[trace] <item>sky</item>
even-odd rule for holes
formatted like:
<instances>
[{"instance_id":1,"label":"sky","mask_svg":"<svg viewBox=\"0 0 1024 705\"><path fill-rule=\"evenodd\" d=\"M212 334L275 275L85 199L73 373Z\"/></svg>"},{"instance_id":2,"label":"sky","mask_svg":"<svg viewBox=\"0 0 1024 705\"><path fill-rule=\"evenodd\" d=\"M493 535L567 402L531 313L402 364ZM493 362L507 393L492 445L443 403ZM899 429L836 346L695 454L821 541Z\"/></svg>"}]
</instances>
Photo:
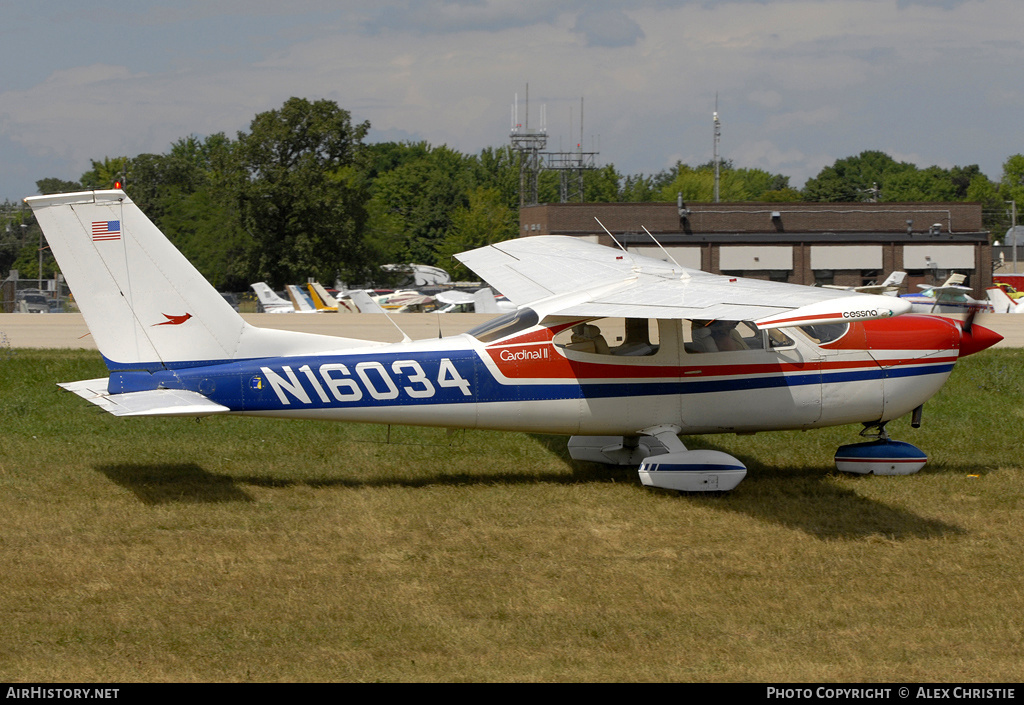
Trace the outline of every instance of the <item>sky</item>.
<instances>
[{"instance_id":1,"label":"sky","mask_svg":"<svg viewBox=\"0 0 1024 705\"><path fill-rule=\"evenodd\" d=\"M291 0L133 0L126 2L55 0L0 4L0 202L36 194L35 181L48 177L77 181L95 159L165 152L183 136L246 132L255 114L278 108L290 97L333 100L357 122L370 121L369 141L422 141L470 154L507 144L514 114L531 128L546 127L549 151L571 151L582 140L583 149L623 174L654 174L681 161L694 166L712 159L716 97L721 124L720 155L736 165L784 174L796 188L838 159L877 149L922 168L976 165L996 181L1008 156L1024 152L1024 40L1024 3L1019 0Z\"/></svg>"}]
</instances>

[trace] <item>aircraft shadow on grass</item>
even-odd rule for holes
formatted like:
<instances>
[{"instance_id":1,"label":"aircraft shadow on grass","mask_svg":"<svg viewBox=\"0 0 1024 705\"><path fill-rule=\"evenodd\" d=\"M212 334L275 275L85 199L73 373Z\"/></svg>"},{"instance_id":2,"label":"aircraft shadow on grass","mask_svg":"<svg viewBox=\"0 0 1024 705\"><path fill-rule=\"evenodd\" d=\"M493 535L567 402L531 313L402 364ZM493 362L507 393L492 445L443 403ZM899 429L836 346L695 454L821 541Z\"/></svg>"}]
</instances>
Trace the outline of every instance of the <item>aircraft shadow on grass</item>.
<instances>
[{"instance_id":1,"label":"aircraft shadow on grass","mask_svg":"<svg viewBox=\"0 0 1024 705\"><path fill-rule=\"evenodd\" d=\"M346 487L350 488L401 487L413 488L442 485L463 486L476 484L487 485L502 485L550 483L573 484L580 482L580 477L558 473L521 474L508 472L484 474L451 473L425 469L419 477L364 478L345 478L315 477L303 479L286 479L265 475L233 475L212 473L193 463L177 464L134 464L99 465L94 468L116 484L129 490L145 505L161 505L173 503L187 503L256 502L254 498L244 490L244 486L285 489L300 486L316 488ZM594 472L593 480L608 481L609 473ZM426 463L436 465L436 461L427 459Z\"/></svg>"},{"instance_id":2,"label":"aircraft shadow on grass","mask_svg":"<svg viewBox=\"0 0 1024 705\"><path fill-rule=\"evenodd\" d=\"M832 467L814 466L793 470L765 467L753 457L735 454L750 469L743 491L728 493L684 493L680 499L704 506L712 506L803 531L808 534L823 539L857 540L873 536L896 540L966 534L965 530L953 524L924 517L863 496L829 481L836 470ZM534 439L564 459L573 469L574 481L621 482L640 484L634 467L613 467L569 459L562 439L537 435ZM866 482L905 479L851 476L853 480ZM699 442L692 447L716 448L713 444ZM650 489L652 493L670 494L667 490Z\"/></svg>"},{"instance_id":3,"label":"aircraft shadow on grass","mask_svg":"<svg viewBox=\"0 0 1024 705\"><path fill-rule=\"evenodd\" d=\"M874 536L892 540L960 535L966 533L961 527L878 502L828 480L834 469L817 466L795 469L783 469L761 466L755 458L739 457L751 469L744 491L718 494L693 493L679 497L682 501L721 509L799 530L822 539L857 540ZM562 437L530 434L531 438L568 466L570 473L519 474L506 472L472 474L452 473L424 468L423 475L387 478L330 478L286 479L264 475L237 476L210 472L194 463L96 465L96 470L135 494L143 504L256 502L243 487L285 488L300 486L319 488L342 487L422 487L434 485L619 483L640 486L634 467L603 465L570 459ZM855 477L854 482L886 481L893 478ZM649 490L653 493L667 495L669 491ZM436 460L425 459L426 464L436 466Z\"/></svg>"},{"instance_id":4,"label":"aircraft shadow on grass","mask_svg":"<svg viewBox=\"0 0 1024 705\"><path fill-rule=\"evenodd\" d=\"M178 464L124 464L95 466L95 469L116 484L133 492L140 501L148 505L162 505L172 503L189 503L193 504L235 502L254 502L255 500L239 486L239 482L235 477L210 473L194 463Z\"/></svg>"}]
</instances>

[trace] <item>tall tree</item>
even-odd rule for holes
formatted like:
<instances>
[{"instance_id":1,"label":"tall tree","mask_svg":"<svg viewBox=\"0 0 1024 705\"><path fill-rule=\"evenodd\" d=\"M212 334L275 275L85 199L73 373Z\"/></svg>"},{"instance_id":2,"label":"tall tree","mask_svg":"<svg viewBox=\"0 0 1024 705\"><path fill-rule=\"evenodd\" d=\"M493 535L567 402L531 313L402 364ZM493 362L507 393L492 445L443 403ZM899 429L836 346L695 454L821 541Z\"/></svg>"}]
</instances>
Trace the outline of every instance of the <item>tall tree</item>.
<instances>
[{"instance_id":1,"label":"tall tree","mask_svg":"<svg viewBox=\"0 0 1024 705\"><path fill-rule=\"evenodd\" d=\"M91 160L92 168L83 174L79 181L84 189L109 189L114 187L116 181L122 178L127 168L128 158L123 156L120 157L104 157L103 161Z\"/></svg>"},{"instance_id":2,"label":"tall tree","mask_svg":"<svg viewBox=\"0 0 1024 705\"><path fill-rule=\"evenodd\" d=\"M889 180L899 174L916 170L915 165L904 162L898 162L883 152L875 150L863 151L858 155L837 160L832 166L826 167L815 177L807 181L802 192L804 201L831 202L853 202L886 199L885 193Z\"/></svg>"},{"instance_id":3,"label":"tall tree","mask_svg":"<svg viewBox=\"0 0 1024 705\"><path fill-rule=\"evenodd\" d=\"M729 202L761 200L768 194L788 188L788 177L778 174L772 174L761 169L733 168L729 162L726 167L719 170L719 200ZM714 169L712 164L705 164L695 168L678 162L675 177L661 187L659 201L675 201L678 194L682 194L683 200L687 202L711 202L714 198Z\"/></svg>"},{"instance_id":4,"label":"tall tree","mask_svg":"<svg viewBox=\"0 0 1024 705\"><path fill-rule=\"evenodd\" d=\"M328 100L311 101L292 97L280 109L257 114L248 133L238 133L237 156L245 177L240 186L241 223L256 241L255 271L274 286L315 277L331 282L339 274L345 278L359 278L364 275L368 257L362 238L366 217L366 184L359 172L369 122L353 124L349 113Z\"/></svg>"},{"instance_id":5,"label":"tall tree","mask_svg":"<svg viewBox=\"0 0 1024 705\"><path fill-rule=\"evenodd\" d=\"M1019 210L1024 208L1024 155L1020 154L1011 155L1004 163L1000 184L1000 193L1003 199L1016 202Z\"/></svg>"},{"instance_id":6,"label":"tall tree","mask_svg":"<svg viewBox=\"0 0 1024 705\"><path fill-rule=\"evenodd\" d=\"M449 272L455 280L463 280L471 277L469 270L452 258L454 254L497 242L514 238L518 232L518 214L505 203L499 189L478 187L469 193L469 205L457 209L453 215L451 228L438 247L438 253L435 264Z\"/></svg>"},{"instance_id":7,"label":"tall tree","mask_svg":"<svg viewBox=\"0 0 1024 705\"><path fill-rule=\"evenodd\" d=\"M446 147L424 146L426 151L421 151L420 146L413 146L408 151L409 158L394 168L379 175L372 183L373 201L371 205L373 239L378 248L400 263L431 263L436 261L440 245L451 228L454 212L469 205L469 194L475 179L475 160Z\"/></svg>"},{"instance_id":8,"label":"tall tree","mask_svg":"<svg viewBox=\"0 0 1024 705\"><path fill-rule=\"evenodd\" d=\"M37 190L40 195L44 195L62 193L69 193L83 190L82 184L77 181L73 182L50 177L36 181Z\"/></svg>"}]
</instances>

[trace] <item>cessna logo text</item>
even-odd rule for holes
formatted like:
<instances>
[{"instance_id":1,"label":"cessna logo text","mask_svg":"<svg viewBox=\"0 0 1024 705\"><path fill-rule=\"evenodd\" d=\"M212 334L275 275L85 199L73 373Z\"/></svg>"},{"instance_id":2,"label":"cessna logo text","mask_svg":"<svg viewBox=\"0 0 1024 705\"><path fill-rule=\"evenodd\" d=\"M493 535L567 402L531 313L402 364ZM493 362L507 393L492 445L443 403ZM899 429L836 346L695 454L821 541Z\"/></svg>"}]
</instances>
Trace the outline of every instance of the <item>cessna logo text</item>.
<instances>
[{"instance_id":1,"label":"cessna logo text","mask_svg":"<svg viewBox=\"0 0 1024 705\"><path fill-rule=\"evenodd\" d=\"M289 366L282 366L279 372L266 366L259 368L282 405L290 405L293 400L305 404L313 404L313 394L323 403L341 402L348 403L358 402L367 396L379 401L396 399L402 396L414 399L433 398L440 388L457 388L463 396L471 396L470 382L463 377L449 358L441 358L435 377L428 376L418 360L396 360L389 367L379 361L365 361L357 363L353 368L341 363L325 363L315 369L307 364L294 370ZM251 383L253 389L262 389L262 379L259 384Z\"/></svg>"},{"instance_id":2,"label":"cessna logo text","mask_svg":"<svg viewBox=\"0 0 1024 705\"><path fill-rule=\"evenodd\" d=\"M865 318L878 317L878 313L877 310L863 310L859 311L849 311L843 312L843 318Z\"/></svg>"}]
</instances>

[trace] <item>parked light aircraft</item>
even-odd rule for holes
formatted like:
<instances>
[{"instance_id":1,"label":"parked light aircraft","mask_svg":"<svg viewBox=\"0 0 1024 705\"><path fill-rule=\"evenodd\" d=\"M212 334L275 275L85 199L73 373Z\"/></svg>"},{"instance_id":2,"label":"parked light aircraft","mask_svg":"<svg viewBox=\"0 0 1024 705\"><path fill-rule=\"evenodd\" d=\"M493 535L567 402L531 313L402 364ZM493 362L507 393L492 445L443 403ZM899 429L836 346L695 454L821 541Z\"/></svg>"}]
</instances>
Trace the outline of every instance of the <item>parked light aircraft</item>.
<instances>
[{"instance_id":1,"label":"parked light aircraft","mask_svg":"<svg viewBox=\"0 0 1024 705\"><path fill-rule=\"evenodd\" d=\"M295 309L291 302L284 299L275 292L264 282L258 282L251 285L265 313L293 313Z\"/></svg>"},{"instance_id":2,"label":"parked light aircraft","mask_svg":"<svg viewBox=\"0 0 1024 705\"><path fill-rule=\"evenodd\" d=\"M970 288L962 285L965 280L965 275L955 273L950 275L941 286L917 285L923 290L918 294L905 294L899 297L912 304L912 312L919 313L969 313L973 311L992 311L991 307L988 302L975 299L969 296Z\"/></svg>"},{"instance_id":3,"label":"parked light aircraft","mask_svg":"<svg viewBox=\"0 0 1024 705\"><path fill-rule=\"evenodd\" d=\"M489 286L478 290L473 294L474 302L474 313L507 313L515 311L517 307L504 297L496 297L493 291Z\"/></svg>"},{"instance_id":4,"label":"parked light aircraft","mask_svg":"<svg viewBox=\"0 0 1024 705\"><path fill-rule=\"evenodd\" d=\"M876 442L844 446L835 458L840 468L895 474L912 472L924 462L920 451L903 454L884 432L888 421L915 412L944 384L958 358L993 345L1001 337L985 328L935 316L903 315L911 304L898 298L715 275L565 237L530 237L498 243L458 255L459 259L519 307L462 335L394 344L252 327L234 311L120 189L28 198L109 370L109 377L60 385L117 416L199 416L226 414L565 434L573 458L637 466L643 484L677 490L729 490L747 474L744 464L722 451L686 449L678 435L798 429L857 423L881 436ZM93 238L96 223L117 223L118 238Z\"/></svg>"},{"instance_id":5,"label":"parked light aircraft","mask_svg":"<svg viewBox=\"0 0 1024 705\"><path fill-rule=\"evenodd\" d=\"M437 313L461 313L465 312L482 313L506 313L515 311L517 307L503 297L499 300L495 296L493 290L487 286L472 293L456 290L440 292L435 298L438 305Z\"/></svg>"},{"instance_id":6,"label":"parked light aircraft","mask_svg":"<svg viewBox=\"0 0 1024 705\"><path fill-rule=\"evenodd\" d=\"M871 284L853 287L846 287L834 285L825 285L825 288L829 288L853 291L874 294L883 294L893 296L897 295L898 291L906 277L906 272L900 271L893 271L881 284Z\"/></svg>"}]
</instances>

